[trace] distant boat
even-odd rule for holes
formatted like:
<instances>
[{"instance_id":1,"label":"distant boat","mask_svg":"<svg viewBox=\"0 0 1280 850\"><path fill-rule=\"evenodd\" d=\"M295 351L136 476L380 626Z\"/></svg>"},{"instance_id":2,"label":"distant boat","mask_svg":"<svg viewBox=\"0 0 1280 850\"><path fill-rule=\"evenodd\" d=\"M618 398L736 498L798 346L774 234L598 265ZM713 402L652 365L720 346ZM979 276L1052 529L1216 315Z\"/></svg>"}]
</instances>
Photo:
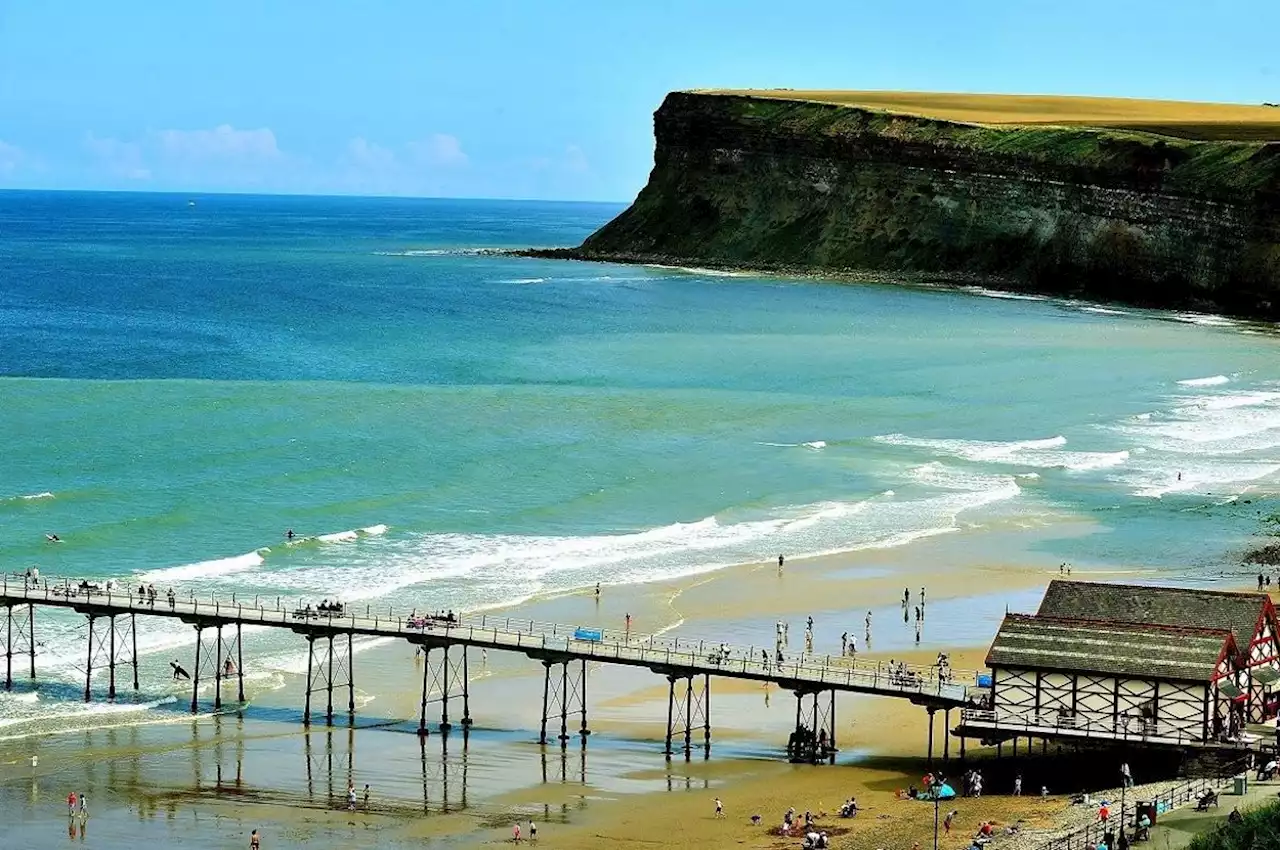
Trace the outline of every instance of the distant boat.
<instances>
[{"instance_id":1,"label":"distant boat","mask_svg":"<svg viewBox=\"0 0 1280 850\"><path fill-rule=\"evenodd\" d=\"M188 207L195 207L196 205L196 201L194 200L190 200L186 203Z\"/></svg>"}]
</instances>

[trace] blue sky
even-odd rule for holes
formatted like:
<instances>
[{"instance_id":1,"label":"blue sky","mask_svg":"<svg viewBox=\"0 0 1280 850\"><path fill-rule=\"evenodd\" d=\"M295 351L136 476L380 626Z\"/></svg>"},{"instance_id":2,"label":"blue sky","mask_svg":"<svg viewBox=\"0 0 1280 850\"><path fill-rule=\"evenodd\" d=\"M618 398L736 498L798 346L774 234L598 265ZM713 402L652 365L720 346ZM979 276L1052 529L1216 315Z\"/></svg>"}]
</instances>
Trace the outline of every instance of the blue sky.
<instances>
[{"instance_id":1,"label":"blue sky","mask_svg":"<svg viewBox=\"0 0 1280 850\"><path fill-rule=\"evenodd\" d=\"M628 0L434 0L147 2L0 0L0 187L367 194L627 200L642 186L652 162L652 113L669 90L698 87L846 88L1087 94L1244 102L1280 101L1280 2L1160 0L965 2L961 0L804 1Z\"/></svg>"}]
</instances>

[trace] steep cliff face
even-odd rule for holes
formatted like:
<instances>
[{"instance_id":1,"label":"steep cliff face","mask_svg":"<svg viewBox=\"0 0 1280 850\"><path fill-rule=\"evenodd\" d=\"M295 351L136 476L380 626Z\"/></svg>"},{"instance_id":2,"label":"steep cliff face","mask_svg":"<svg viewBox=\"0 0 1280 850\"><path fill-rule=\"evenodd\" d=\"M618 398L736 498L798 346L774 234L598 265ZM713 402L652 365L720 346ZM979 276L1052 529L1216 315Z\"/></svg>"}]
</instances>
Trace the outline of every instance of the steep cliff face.
<instances>
[{"instance_id":1,"label":"steep cliff face","mask_svg":"<svg viewBox=\"0 0 1280 850\"><path fill-rule=\"evenodd\" d=\"M1208 309L1261 318L1280 319L1280 143L1198 142L1142 133L1074 128L993 128L822 103L731 95L672 93L655 115L656 156L649 182L631 207L567 255L583 258L820 271L870 271L992 277L999 286L1156 306Z\"/></svg>"}]
</instances>

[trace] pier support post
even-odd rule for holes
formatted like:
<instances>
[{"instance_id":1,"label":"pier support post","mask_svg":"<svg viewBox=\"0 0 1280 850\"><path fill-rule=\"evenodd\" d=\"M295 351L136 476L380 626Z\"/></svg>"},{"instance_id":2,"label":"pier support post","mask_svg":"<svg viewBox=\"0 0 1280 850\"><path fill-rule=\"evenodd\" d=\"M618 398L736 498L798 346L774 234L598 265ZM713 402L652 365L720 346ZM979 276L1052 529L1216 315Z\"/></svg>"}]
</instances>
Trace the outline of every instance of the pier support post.
<instances>
[{"instance_id":1,"label":"pier support post","mask_svg":"<svg viewBox=\"0 0 1280 850\"><path fill-rule=\"evenodd\" d=\"M197 712L197 703L201 663L202 629L202 625L196 625L196 636L197 634L195 664L192 673L192 695L190 709L193 714Z\"/></svg>"},{"instance_id":2,"label":"pier support post","mask_svg":"<svg viewBox=\"0 0 1280 850\"><path fill-rule=\"evenodd\" d=\"M790 761L815 764L824 760L834 765L837 752L835 729L835 715L836 703L834 689L798 690L793 692L797 700L796 725L788 740L787 754ZM830 695L825 704L818 698L822 690L830 690Z\"/></svg>"},{"instance_id":3,"label":"pier support post","mask_svg":"<svg viewBox=\"0 0 1280 850\"><path fill-rule=\"evenodd\" d=\"M116 696L115 671L116 663L116 653L115 638L116 634L115 623L115 616L111 614L108 618L109 644L108 666L109 672L109 681L108 698L113 701Z\"/></svg>"},{"instance_id":4,"label":"pier support post","mask_svg":"<svg viewBox=\"0 0 1280 850\"><path fill-rule=\"evenodd\" d=\"M944 764L949 764L950 718L950 714L951 708L946 708L944 712L943 747L943 758Z\"/></svg>"},{"instance_id":5,"label":"pier support post","mask_svg":"<svg viewBox=\"0 0 1280 850\"><path fill-rule=\"evenodd\" d=\"M690 760L693 749L693 729L702 728L704 758L709 758L711 738L709 716L710 694L710 678L708 674L693 674L683 675L669 674L668 720L664 751L669 760L676 750L672 744L678 731L683 733L683 749L686 760ZM683 693L676 694L678 681Z\"/></svg>"},{"instance_id":6,"label":"pier support post","mask_svg":"<svg viewBox=\"0 0 1280 850\"><path fill-rule=\"evenodd\" d=\"M448 715L449 703L451 696L451 681L453 677L451 673L451 647L446 645L442 651L442 663L439 673L439 677L441 696L441 718L438 729L443 732L449 731L452 727Z\"/></svg>"},{"instance_id":7,"label":"pier support post","mask_svg":"<svg viewBox=\"0 0 1280 850\"><path fill-rule=\"evenodd\" d=\"M936 709L932 707L927 708L928 725L927 763L931 768L933 764L933 756L935 716Z\"/></svg>"},{"instance_id":8,"label":"pier support post","mask_svg":"<svg viewBox=\"0 0 1280 850\"><path fill-rule=\"evenodd\" d=\"M463 716L461 722L465 730L470 728L473 724L469 709L469 682L468 659L468 649L467 645L463 645L462 650L462 673L461 682L462 686Z\"/></svg>"},{"instance_id":9,"label":"pier support post","mask_svg":"<svg viewBox=\"0 0 1280 850\"><path fill-rule=\"evenodd\" d=\"M6 690L12 690L12 667L13 647L14 643L13 638L13 606L6 606L6 621L7 627L6 650L5 654L6 660Z\"/></svg>"},{"instance_id":10,"label":"pier support post","mask_svg":"<svg viewBox=\"0 0 1280 850\"><path fill-rule=\"evenodd\" d=\"M549 660L543 660L544 672L544 690L542 704L542 715L540 729L539 743L543 745L547 744L546 731L547 722L549 715L549 699L551 675L550 671L553 662Z\"/></svg>"},{"instance_id":11,"label":"pier support post","mask_svg":"<svg viewBox=\"0 0 1280 850\"><path fill-rule=\"evenodd\" d=\"M95 616L91 614L88 617L88 647L84 696L84 701L88 703L91 699L91 681L93 661L94 626Z\"/></svg>"},{"instance_id":12,"label":"pier support post","mask_svg":"<svg viewBox=\"0 0 1280 850\"><path fill-rule=\"evenodd\" d=\"M333 634L327 636L328 667L326 677L327 704L326 709L326 719L327 725L332 725L333 717L333 680L334 658L334 643Z\"/></svg>"},{"instance_id":13,"label":"pier support post","mask_svg":"<svg viewBox=\"0 0 1280 850\"><path fill-rule=\"evenodd\" d=\"M36 642L34 636L34 614L35 606L32 604L28 604L28 630L27 635L29 642L30 664L30 677L33 681L36 677L36 665L35 661L36 651Z\"/></svg>"},{"instance_id":14,"label":"pier support post","mask_svg":"<svg viewBox=\"0 0 1280 850\"><path fill-rule=\"evenodd\" d=\"M215 646L216 650L214 655L215 663L214 675L215 681L215 694L214 707L216 711L222 708L221 692L221 684L224 673L223 656L222 623L217 623L215 631Z\"/></svg>"},{"instance_id":15,"label":"pier support post","mask_svg":"<svg viewBox=\"0 0 1280 850\"><path fill-rule=\"evenodd\" d=\"M353 633L349 632L347 636L348 680L348 713L352 722L354 722L355 709L354 694L354 662L353 639Z\"/></svg>"},{"instance_id":16,"label":"pier support post","mask_svg":"<svg viewBox=\"0 0 1280 850\"><path fill-rule=\"evenodd\" d=\"M238 700L242 705L245 701L244 688L244 670L242 644L242 635L241 622L236 622L236 635L237 655L236 668L238 683L238 691L237 696Z\"/></svg>"},{"instance_id":17,"label":"pier support post","mask_svg":"<svg viewBox=\"0 0 1280 850\"><path fill-rule=\"evenodd\" d=\"M562 748L566 748L568 740L572 737L569 732L568 719L570 714L580 714L580 727L578 732L584 744L590 732L587 721L586 687L587 677L586 661L564 657L543 659L544 673L543 715L540 727L539 743L547 744L546 728L549 721L558 716L560 721L560 732L558 736Z\"/></svg>"},{"instance_id":18,"label":"pier support post","mask_svg":"<svg viewBox=\"0 0 1280 850\"><path fill-rule=\"evenodd\" d=\"M135 693L139 690L138 667L137 637L136 626L136 615L130 612L129 616L131 645L132 686Z\"/></svg>"},{"instance_id":19,"label":"pier support post","mask_svg":"<svg viewBox=\"0 0 1280 850\"><path fill-rule=\"evenodd\" d=\"M13 679L13 659L15 655L30 655L30 678L35 679L34 604L10 602L4 605L5 619L4 634L5 678L5 689L12 689Z\"/></svg>"},{"instance_id":20,"label":"pier support post","mask_svg":"<svg viewBox=\"0 0 1280 850\"><path fill-rule=\"evenodd\" d=\"M429 695L430 657L431 650L430 646L423 647L424 653L420 721L418 732L419 738L425 738L429 733L426 723L426 713Z\"/></svg>"}]
</instances>

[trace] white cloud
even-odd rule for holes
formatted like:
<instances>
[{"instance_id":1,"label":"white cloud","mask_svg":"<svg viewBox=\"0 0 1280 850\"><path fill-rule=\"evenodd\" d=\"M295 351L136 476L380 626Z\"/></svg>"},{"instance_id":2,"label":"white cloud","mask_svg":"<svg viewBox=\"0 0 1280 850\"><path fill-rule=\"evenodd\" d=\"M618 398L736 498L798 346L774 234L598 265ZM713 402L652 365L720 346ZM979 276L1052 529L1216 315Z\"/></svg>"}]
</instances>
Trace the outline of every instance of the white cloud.
<instances>
[{"instance_id":1,"label":"white cloud","mask_svg":"<svg viewBox=\"0 0 1280 850\"><path fill-rule=\"evenodd\" d=\"M460 140L455 136L447 134L433 134L426 139L410 142L408 148L415 158L432 166L445 167L460 167L468 164L469 158L463 149Z\"/></svg>"},{"instance_id":2,"label":"white cloud","mask_svg":"<svg viewBox=\"0 0 1280 850\"><path fill-rule=\"evenodd\" d=\"M9 175L16 171L23 162L26 157L22 149L15 145L9 144L0 139L0 175Z\"/></svg>"},{"instance_id":3,"label":"white cloud","mask_svg":"<svg viewBox=\"0 0 1280 850\"><path fill-rule=\"evenodd\" d=\"M189 160L217 160L247 162L264 162L279 159L282 155L273 132L269 127L250 130L238 130L226 123L211 130L163 130L156 134L162 152L167 156Z\"/></svg>"},{"instance_id":4,"label":"white cloud","mask_svg":"<svg viewBox=\"0 0 1280 850\"><path fill-rule=\"evenodd\" d=\"M395 169L398 165L397 157L393 151L376 143L372 143L362 137L356 137L349 142L344 157L345 162L353 167L373 170L386 171Z\"/></svg>"},{"instance_id":5,"label":"white cloud","mask_svg":"<svg viewBox=\"0 0 1280 850\"><path fill-rule=\"evenodd\" d=\"M111 176L131 180L147 180L151 178L151 170L146 166L141 145L131 142L126 142L111 138L100 138L89 132L83 143L86 150L93 155Z\"/></svg>"}]
</instances>

